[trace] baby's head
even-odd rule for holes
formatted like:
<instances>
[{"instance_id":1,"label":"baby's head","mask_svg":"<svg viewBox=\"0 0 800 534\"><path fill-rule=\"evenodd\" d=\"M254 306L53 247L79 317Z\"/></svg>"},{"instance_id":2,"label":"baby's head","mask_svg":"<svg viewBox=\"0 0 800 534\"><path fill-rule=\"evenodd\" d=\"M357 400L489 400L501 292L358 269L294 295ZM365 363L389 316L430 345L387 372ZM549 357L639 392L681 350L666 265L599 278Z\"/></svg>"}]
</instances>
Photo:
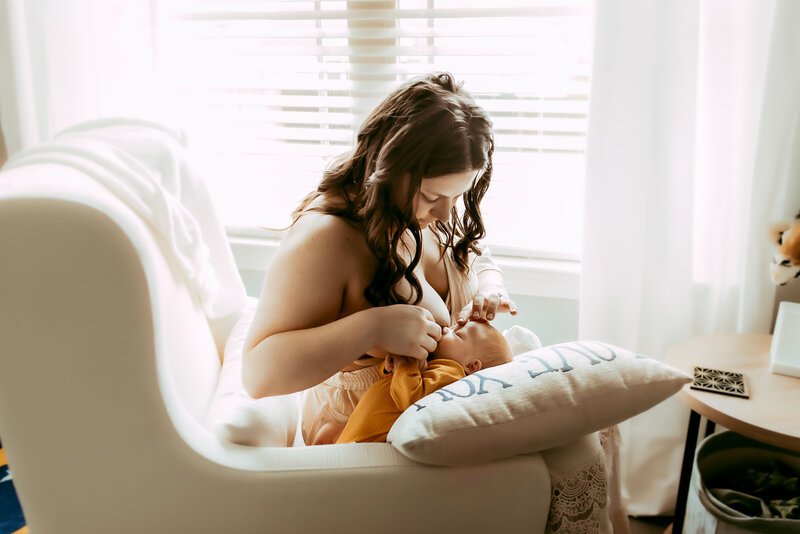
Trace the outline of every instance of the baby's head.
<instances>
[{"instance_id":1,"label":"baby's head","mask_svg":"<svg viewBox=\"0 0 800 534\"><path fill-rule=\"evenodd\" d=\"M462 326L458 325L449 328L439 341L437 347L431 354L433 358L444 358L454 360L463 366L468 375L483 368L496 366L512 361L512 357L510 347L500 332L486 321L472 320Z\"/></svg>"}]
</instances>

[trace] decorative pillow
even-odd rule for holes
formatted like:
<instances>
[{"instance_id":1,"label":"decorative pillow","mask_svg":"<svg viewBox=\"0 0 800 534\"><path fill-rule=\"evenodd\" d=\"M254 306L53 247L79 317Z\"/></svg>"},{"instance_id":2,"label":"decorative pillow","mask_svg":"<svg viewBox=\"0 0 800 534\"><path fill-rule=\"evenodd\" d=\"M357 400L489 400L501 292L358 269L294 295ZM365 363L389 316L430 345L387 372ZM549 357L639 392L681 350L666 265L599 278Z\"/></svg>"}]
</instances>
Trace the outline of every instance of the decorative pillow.
<instances>
[{"instance_id":1,"label":"decorative pillow","mask_svg":"<svg viewBox=\"0 0 800 534\"><path fill-rule=\"evenodd\" d=\"M243 315L233 328L225 346L222 367L216 392L211 402L206 418L206 425L217 438L223 441L252 446L277 446L284 447L293 445L300 411L300 393L259 399L252 399L244 389L242 382L242 353L246 335L253 320L258 300L249 297L247 307Z\"/></svg>"},{"instance_id":2,"label":"decorative pillow","mask_svg":"<svg viewBox=\"0 0 800 534\"><path fill-rule=\"evenodd\" d=\"M387 438L402 454L422 463L452 466L481 463L518 454L534 452L564 445L581 436L615 424L646 410L671 396L691 379L688 375L666 364L604 343L592 341L577 341L547 347L523 353L507 364L478 371L425 397L407 409L394 424Z\"/></svg>"}]
</instances>

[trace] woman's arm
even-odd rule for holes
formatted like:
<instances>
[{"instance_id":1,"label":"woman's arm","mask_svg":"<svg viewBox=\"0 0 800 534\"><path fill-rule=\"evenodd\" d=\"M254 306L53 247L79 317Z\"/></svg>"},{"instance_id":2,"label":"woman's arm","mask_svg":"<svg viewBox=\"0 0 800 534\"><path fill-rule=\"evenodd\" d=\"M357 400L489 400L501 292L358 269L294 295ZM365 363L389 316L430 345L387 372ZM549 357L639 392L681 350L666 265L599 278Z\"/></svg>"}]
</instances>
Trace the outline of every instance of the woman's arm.
<instances>
[{"instance_id":1,"label":"woman's arm","mask_svg":"<svg viewBox=\"0 0 800 534\"><path fill-rule=\"evenodd\" d=\"M296 223L280 247L267 273L257 311L246 341L243 357L243 381L247 392L255 398L299 391L320 383L368 351L381 350L424 358L434 349L441 332L426 310L415 306L399 305L364 309L345 316L349 296L353 299L351 284L358 278L353 273L363 273L368 259L355 230L334 216L305 216Z\"/></svg>"},{"instance_id":2,"label":"woman's arm","mask_svg":"<svg viewBox=\"0 0 800 534\"><path fill-rule=\"evenodd\" d=\"M480 319L493 320L497 313L507 312L516 316L517 310L515 302L511 299L506 289L502 272L492 258L488 248L481 246L482 255L475 257L470 263L470 268L477 274L478 286L472 301L461 310L457 320L458 324L464 324L471 319Z\"/></svg>"}]
</instances>

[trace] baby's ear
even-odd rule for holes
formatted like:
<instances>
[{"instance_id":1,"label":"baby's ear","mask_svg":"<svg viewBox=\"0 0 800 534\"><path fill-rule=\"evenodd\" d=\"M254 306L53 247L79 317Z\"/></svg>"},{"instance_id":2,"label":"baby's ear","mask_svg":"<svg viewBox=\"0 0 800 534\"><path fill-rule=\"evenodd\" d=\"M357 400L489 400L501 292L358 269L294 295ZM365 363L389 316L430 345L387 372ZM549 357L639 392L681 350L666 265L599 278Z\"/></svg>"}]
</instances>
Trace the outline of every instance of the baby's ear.
<instances>
[{"instance_id":1,"label":"baby's ear","mask_svg":"<svg viewBox=\"0 0 800 534\"><path fill-rule=\"evenodd\" d=\"M466 365L465 369L467 374L471 374L478 371L482 368L482 362L478 359L474 359Z\"/></svg>"}]
</instances>

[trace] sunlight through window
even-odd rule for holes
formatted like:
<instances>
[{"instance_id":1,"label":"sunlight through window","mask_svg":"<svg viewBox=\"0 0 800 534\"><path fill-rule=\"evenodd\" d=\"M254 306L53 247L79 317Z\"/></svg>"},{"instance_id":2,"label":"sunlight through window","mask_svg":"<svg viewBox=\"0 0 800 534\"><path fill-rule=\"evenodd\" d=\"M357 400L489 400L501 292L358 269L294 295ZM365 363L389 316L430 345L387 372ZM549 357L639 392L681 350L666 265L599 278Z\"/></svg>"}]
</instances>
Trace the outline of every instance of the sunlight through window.
<instances>
[{"instance_id":1,"label":"sunlight through window","mask_svg":"<svg viewBox=\"0 0 800 534\"><path fill-rule=\"evenodd\" d=\"M351 148L359 123L379 100L405 79L437 69L452 72L492 117L496 134L495 174L482 208L488 231L487 241L495 253L532 257L577 259L581 244L585 142L587 127L592 24L590 0L492 0L253 1L181 0L160 5L158 43L159 70L174 96L174 110L188 130L191 144L201 158L224 221L230 228L285 227L297 202L315 187L328 160Z\"/></svg>"}]
</instances>

